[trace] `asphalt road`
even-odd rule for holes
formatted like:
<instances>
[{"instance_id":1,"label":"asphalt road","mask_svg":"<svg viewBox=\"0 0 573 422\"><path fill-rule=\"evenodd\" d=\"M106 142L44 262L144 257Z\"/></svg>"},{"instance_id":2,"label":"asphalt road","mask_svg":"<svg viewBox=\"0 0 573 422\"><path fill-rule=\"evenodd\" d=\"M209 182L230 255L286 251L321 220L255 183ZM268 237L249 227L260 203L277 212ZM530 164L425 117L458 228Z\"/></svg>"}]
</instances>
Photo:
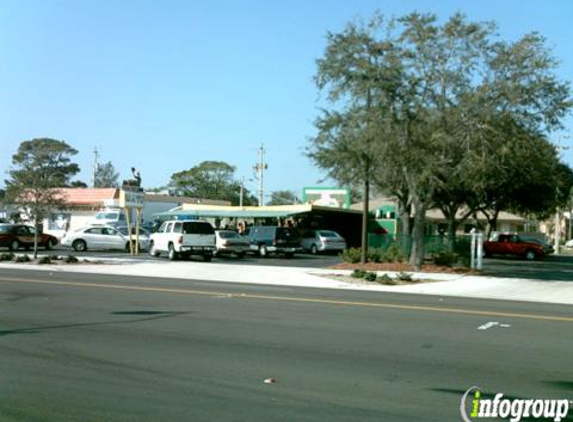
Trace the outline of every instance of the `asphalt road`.
<instances>
[{"instance_id":1,"label":"asphalt road","mask_svg":"<svg viewBox=\"0 0 573 422\"><path fill-rule=\"evenodd\" d=\"M471 386L479 386L487 396L500 392L512 398L573 398L573 368L571 364L573 316L572 307L526 303L247 285L194 281L5 270L0 275L0 421L76 422L281 421L441 421L459 421L461 396ZM276 383L263 382L271 377Z\"/></svg>"}]
</instances>

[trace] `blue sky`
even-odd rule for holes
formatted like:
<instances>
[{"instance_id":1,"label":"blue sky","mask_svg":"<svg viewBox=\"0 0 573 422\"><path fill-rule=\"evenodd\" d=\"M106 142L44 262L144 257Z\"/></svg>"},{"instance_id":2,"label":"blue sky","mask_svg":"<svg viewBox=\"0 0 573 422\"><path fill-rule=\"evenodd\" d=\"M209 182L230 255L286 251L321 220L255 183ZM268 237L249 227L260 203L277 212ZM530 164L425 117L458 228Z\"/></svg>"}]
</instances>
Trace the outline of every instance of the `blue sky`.
<instances>
[{"instance_id":1,"label":"blue sky","mask_svg":"<svg viewBox=\"0 0 573 422\"><path fill-rule=\"evenodd\" d=\"M312 123L318 112L319 96L312 78L316 71L315 60L324 53L326 31L340 32L348 21L360 16L369 17L378 9L386 15L402 15L412 11L431 12L445 19L457 10L466 13L471 20L495 20L498 24L501 37L511 40L533 30L541 32L561 62L559 77L573 81L573 28L573 2L566 0L482 0L478 1L350 0L225 0L0 0L0 178L4 180L20 141L40 137L49 137L65 140L80 152L75 158L82 168L79 178L89 184L94 147L99 148L101 161L112 161L123 178L128 178L131 165L140 169L145 187L165 186L172 173L190 168L205 160L221 160L237 166L237 177L252 178L258 146L264 142L269 169L265 174L265 192L288 188L299 193L304 186L314 186L325 176L303 155L309 139L315 132ZM573 150L566 150L563 158L571 165L573 161ZM566 121L569 136L573 128L573 118ZM562 136L561 143L573 146L573 140ZM247 181L246 186L256 192L256 182Z\"/></svg>"}]
</instances>

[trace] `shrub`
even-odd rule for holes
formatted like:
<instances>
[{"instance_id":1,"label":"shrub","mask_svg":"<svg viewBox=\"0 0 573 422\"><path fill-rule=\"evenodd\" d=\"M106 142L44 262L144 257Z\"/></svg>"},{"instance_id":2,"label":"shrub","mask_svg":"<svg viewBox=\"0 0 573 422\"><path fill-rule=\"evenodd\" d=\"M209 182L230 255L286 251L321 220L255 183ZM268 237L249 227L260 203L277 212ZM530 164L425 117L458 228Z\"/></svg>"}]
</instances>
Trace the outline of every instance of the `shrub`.
<instances>
[{"instance_id":1,"label":"shrub","mask_svg":"<svg viewBox=\"0 0 573 422\"><path fill-rule=\"evenodd\" d=\"M367 272L363 270L359 269L356 269L351 273L351 277L356 278L364 278Z\"/></svg>"},{"instance_id":2,"label":"shrub","mask_svg":"<svg viewBox=\"0 0 573 422\"><path fill-rule=\"evenodd\" d=\"M44 256L38 259L38 264L42 265L43 264L51 264L51 257L49 256Z\"/></svg>"},{"instance_id":3,"label":"shrub","mask_svg":"<svg viewBox=\"0 0 573 422\"><path fill-rule=\"evenodd\" d=\"M459 258L458 254L451 252L443 251L433 257L433 261L435 265L442 266L451 267L457 263Z\"/></svg>"},{"instance_id":4,"label":"shrub","mask_svg":"<svg viewBox=\"0 0 573 422\"><path fill-rule=\"evenodd\" d=\"M413 280L412 274L403 272L401 272L396 275L397 279L404 282L412 282Z\"/></svg>"},{"instance_id":5,"label":"shrub","mask_svg":"<svg viewBox=\"0 0 573 422\"><path fill-rule=\"evenodd\" d=\"M384 252L382 255L382 262L403 262L406 260L406 256L399 244L391 244Z\"/></svg>"},{"instance_id":6,"label":"shrub","mask_svg":"<svg viewBox=\"0 0 573 422\"><path fill-rule=\"evenodd\" d=\"M368 251L368 253L367 260L370 262L379 263L383 261L383 252L380 248L375 248Z\"/></svg>"},{"instance_id":7,"label":"shrub","mask_svg":"<svg viewBox=\"0 0 573 422\"><path fill-rule=\"evenodd\" d=\"M64 262L69 263L77 263L78 261L78 260L75 256L71 255L69 255L64 258Z\"/></svg>"},{"instance_id":8,"label":"shrub","mask_svg":"<svg viewBox=\"0 0 573 422\"><path fill-rule=\"evenodd\" d=\"M373 282L377 280L377 274L373 272L366 272L363 278L364 278L364 280L371 282Z\"/></svg>"},{"instance_id":9,"label":"shrub","mask_svg":"<svg viewBox=\"0 0 573 422\"><path fill-rule=\"evenodd\" d=\"M26 263L31 261L30 257L27 255L22 255L20 256L15 256L14 261L14 262L19 263Z\"/></svg>"},{"instance_id":10,"label":"shrub","mask_svg":"<svg viewBox=\"0 0 573 422\"><path fill-rule=\"evenodd\" d=\"M15 257L13 253L11 252L7 252L9 253L4 253L0 254L0 262L13 261Z\"/></svg>"},{"instance_id":11,"label":"shrub","mask_svg":"<svg viewBox=\"0 0 573 422\"><path fill-rule=\"evenodd\" d=\"M395 280L387 274L384 274L377 278L377 280L380 284L389 285L396 285L397 283L397 281Z\"/></svg>"},{"instance_id":12,"label":"shrub","mask_svg":"<svg viewBox=\"0 0 573 422\"><path fill-rule=\"evenodd\" d=\"M344 262L355 263L356 263L360 262L361 258L361 249L359 248L347 248L342 252L341 256Z\"/></svg>"}]
</instances>

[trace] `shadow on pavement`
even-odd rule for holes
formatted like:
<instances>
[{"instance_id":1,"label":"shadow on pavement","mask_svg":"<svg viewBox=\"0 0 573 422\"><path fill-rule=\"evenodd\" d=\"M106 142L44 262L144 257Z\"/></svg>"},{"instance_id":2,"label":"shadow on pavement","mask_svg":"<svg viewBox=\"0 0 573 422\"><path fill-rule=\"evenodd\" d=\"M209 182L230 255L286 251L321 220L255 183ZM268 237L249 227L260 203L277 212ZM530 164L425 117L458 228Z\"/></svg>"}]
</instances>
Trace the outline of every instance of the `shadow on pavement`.
<instances>
[{"instance_id":1,"label":"shadow on pavement","mask_svg":"<svg viewBox=\"0 0 573 422\"><path fill-rule=\"evenodd\" d=\"M517 258L498 258L484 259L482 275L506 278L511 278L530 279L544 281L568 281L573 283L573 256L567 255L561 255L557 256L549 256L542 260L528 261Z\"/></svg>"}]
</instances>

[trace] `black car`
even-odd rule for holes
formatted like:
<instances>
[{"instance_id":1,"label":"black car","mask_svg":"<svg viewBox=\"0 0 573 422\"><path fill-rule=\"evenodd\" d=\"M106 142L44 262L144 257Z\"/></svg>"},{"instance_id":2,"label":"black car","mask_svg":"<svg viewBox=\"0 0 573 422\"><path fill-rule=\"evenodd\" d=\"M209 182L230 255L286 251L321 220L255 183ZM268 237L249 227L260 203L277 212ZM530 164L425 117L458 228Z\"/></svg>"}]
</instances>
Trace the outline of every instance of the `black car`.
<instances>
[{"instance_id":1,"label":"black car","mask_svg":"<svg viewBox=\"0 0 573 422\"><path fill-rule=\"evenodd\" d=\"M272 253L279 253L288 258L292 258L296 252L301 252L300 238L295 229L289 227L267 226L253 226L248 228L246 235L250 243L250 250L258 253L261 257L265 257Z\"/></svg>"}]
</instances>

